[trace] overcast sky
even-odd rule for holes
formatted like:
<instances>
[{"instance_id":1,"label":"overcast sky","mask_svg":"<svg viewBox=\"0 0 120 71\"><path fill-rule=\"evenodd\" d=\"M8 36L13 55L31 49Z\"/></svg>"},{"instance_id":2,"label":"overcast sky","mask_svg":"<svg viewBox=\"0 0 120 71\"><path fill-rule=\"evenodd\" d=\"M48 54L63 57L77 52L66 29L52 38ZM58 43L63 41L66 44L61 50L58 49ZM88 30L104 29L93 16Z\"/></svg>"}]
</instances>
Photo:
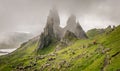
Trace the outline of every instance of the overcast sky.
<instances>
[{"instance_id":1,"label":"overcast sky","mask_svg":"<svg viewBox=\"0 0 120 71\"><path fill-rule=\"evenodd\" d=\"M48 15L50 9L54 8L53 7L57 8L59 13L61 25L63 28L66 24L67 18L71 15L69 14L74 14L77 16L77 20L78 20L85 31L86 31L92 28L100 28L105 27L109 25L119 25L120 23L120 0L0 0L0 34L10 32L28 32L36 34L40 33L43 29L46 23L46 19Z\"/></svg>"}]
</instances>

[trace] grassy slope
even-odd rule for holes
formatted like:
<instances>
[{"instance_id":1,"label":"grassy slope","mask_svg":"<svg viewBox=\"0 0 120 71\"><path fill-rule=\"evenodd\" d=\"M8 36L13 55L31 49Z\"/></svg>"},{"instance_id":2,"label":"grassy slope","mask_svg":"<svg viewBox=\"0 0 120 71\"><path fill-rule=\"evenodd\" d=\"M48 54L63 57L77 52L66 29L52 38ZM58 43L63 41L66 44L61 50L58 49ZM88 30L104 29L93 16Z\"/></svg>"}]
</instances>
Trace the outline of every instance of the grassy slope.
<instances>
[{"instance_id":1,"label":"grassy slope","mask_svg":"<svg viewBox=\"0 0 120 71\"><path fill-rule=\"evenodd\" d=\"M61 70L62 71L99 71L103 70L108 71L115 71L118 69L120 69L120 53L116 55L115 54L118 52L120 52L120 45L119 47L120 41L120 26L118 26L115 30L110 33L106 35L106 34L99 35L92 39L82 40L77 40L70 46L59 51L55 52L54 49L56 46L56 44L52 44L47 48L44 49L39 52L40 54L41 55L36 55L32 53L35 51L33 51L37 46L37 41L33 43L29 43L29 44L25 46L25 45L20 48L12 54L11 55L3 56L1 57L0 62L0 71L7 71L14 70L18 71L18 70L14 68L22 66L23 67L29 66L33 63L37 64L36 65L26 69L28 71L33 70L50 71L48 70L55 71L53 70L57 71ZM104 52L106 53L102 53L103 49L107 49L109 48L111 50ZM98 44L96 44L94 46L93 42L95 39ZM45 57L42 59L35 59L39 57ZM54 58L53 60L49 60L50 58ZM107 60L107 62L105 65L105 60ZM114 54L115 56L113 57Z\"/></svg>"}]
</instances>

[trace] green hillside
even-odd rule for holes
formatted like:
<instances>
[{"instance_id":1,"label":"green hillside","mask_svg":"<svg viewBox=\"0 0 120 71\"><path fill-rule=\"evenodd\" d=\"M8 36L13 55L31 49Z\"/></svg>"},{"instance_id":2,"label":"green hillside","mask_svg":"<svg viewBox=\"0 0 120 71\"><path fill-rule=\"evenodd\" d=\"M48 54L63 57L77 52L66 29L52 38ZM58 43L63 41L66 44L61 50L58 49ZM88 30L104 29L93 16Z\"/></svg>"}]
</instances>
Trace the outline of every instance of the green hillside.
<instances>
[{"instance_id":1,"label":"green hillside","mask_svg":"<svg viewBox=\"0 0 120 71\"><path fill-rule=\"evenodd\" d=\"M62 43L60 42L54 42L46 48L40 50L38 54L36 51L36 47L37 49L39 40L37 39L34 40L32 39L29 41L21 45L21 47L17 49L17 50L10 54L3 56L0 57L0 71L120 71L120 33L120 26L118 26L112 31L106 34L107 33L100 34L91 39L75 39L70 41L73 43L68 46L63 46L62 49L56 51L56 47Z\"/></svg>"}]
</instances>

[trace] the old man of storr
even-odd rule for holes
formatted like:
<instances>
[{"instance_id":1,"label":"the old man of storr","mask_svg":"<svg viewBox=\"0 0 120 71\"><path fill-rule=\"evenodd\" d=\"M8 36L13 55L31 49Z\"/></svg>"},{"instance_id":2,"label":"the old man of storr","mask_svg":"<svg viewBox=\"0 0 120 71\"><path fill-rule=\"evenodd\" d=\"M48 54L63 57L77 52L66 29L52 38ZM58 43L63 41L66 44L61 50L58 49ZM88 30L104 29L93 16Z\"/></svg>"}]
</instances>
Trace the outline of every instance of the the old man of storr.
<instances>
[{"instance_id":1,"label":"the old man of storr","mask_svg":"<svg viewBox=\"0 0 120 71\"><path fill-rule=\"evenodd\" d=\"M0 71L120 71L120 0L0 0Z\"/></svg>"}]
</instances>

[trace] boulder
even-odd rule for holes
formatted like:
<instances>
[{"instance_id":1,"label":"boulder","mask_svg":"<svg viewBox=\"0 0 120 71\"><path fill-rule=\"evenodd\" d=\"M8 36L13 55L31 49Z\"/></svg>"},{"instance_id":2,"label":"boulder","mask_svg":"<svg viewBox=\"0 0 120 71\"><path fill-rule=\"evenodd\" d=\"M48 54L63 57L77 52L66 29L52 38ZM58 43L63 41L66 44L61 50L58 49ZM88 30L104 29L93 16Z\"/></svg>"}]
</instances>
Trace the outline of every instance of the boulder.
<instances>
[{"instance_id":1,"label":"boulder","mask_svg":"<svg viewBox=\"0 0 120 71\"><path fill-rule=\"evenodd\" d=\"M48 61L52 61L56 59L57 58L48 58Z\"/></svg>"}]
</instances>

